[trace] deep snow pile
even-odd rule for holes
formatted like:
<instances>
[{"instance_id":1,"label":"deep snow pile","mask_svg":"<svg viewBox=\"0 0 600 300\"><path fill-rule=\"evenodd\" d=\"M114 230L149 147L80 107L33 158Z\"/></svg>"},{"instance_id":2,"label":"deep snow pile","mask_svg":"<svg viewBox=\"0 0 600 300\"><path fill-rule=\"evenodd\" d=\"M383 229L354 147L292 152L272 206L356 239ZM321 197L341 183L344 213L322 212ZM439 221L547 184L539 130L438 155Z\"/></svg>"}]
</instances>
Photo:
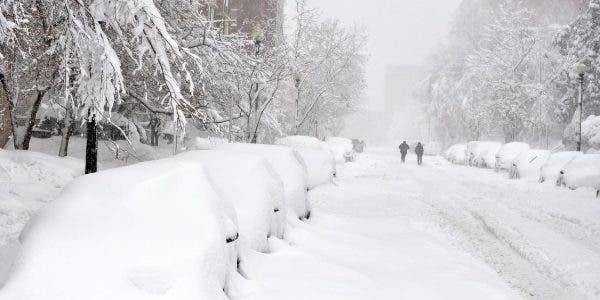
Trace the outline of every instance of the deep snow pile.
<instances>
[{"instance_id":1,"label":"deep snow pile","mask_svg":"<svg viewBox=\"0 0 600 300\"><path fill-rule=\"evenodd\" d=\"M322 149L326 149L326 145L321 141L315 137L307 136L286 136L288 137L281 138L276 141L275 144L284 146L288 146L294 148L303 148Z\"/></svg>"},{"instance_id":2,"label":"deep snow pile","mask_svg":"<svg viewBox=\"0 0 600 300\"><path fill-rule=\"evenodd\" d=\"M301 136L289 136L278 140L277 139L276 144L291 147L297 151L305 162L307 168L308 182L309 188L315 188L320 185L331 183L336 173L336 162L334 157L327 148L324 143L313 137Z\"/></svg>"},{"instance_id":3,"label":"deep snow pile","mask_svg":"<svg viewBox=\"0 0 600 300\"><path fill-rule=\"evenodd\" d=\"M519 179L523 179L539 181L541 169L547 161L551 154L551 152L547 150L531 149L523 152L513 161L513 165L510 173L512 178Z\"/></svg>"},{"instance_id":4,"label":"deep snow pile","mask_svg":"<svg viewBox=\"0 0 600 300\"><path fill-rule=\"evenodd\" d=\"M355 154L353 144L351 140L347 138L339 137L328 137L325 142L326 146L331 152L334 156L335 160L339 163L343 163L354 158Z\"/></svg>"},{"instance_id":5,"label":"deep snow pile","mask_svg":"<svg viewBox=\"0 0 600 300\"><path fill-rule=\"evenodd\" d=\"M466 163L466 157L467 145L463 144L458 144L450 147L446 152L444 156L449 162L462 165Z\"/></svg>"},{"instance_id":6,"label":"deep snow pile","mask_svg":"<svg viewBox=\"0 0 600 300\"><path fill-rule=\"evenodd\" d=\"M63 187L75 177L81 175L85 169L82 161L71 158L60 158L29 151L10 151L0 150L0 247L14 240L32 215L41 207L55 198Z\"/></svg>"},{"instance_id":7,"label":"deep snow pile","mask_svg":"<svg viewBox=\"0 0 600 300\"><path fill-rule=\"evenodd\" d=\"M269 252L268 236L273 235L283 238L286 223L280 218L276 218L275 214L287 214L284 199L283 184L280 178L265 159L258 156L228 151L218 151L206 150L188 152L181 154L176 157L186 163L197 162L206 167L210 178L216 188L228 202L232 203L237 214L239 232L240 236L239 243L241 249L251 249L262 252Z\"/></svg>"},{"instance_id":8,"label":"deep snow pile","mask_svg":"<svg viewBox=\"0 0 600 300\"><path fill-rule=\"evenodd\" d=\"M30 151L10 151L0 150L0 287L7 278L10 266L18 251L18 236L29 220L37 211L58 196L63 187L75 177L83 174L84 166L82 161L71 158L60 158Z\"/></svg>"},{"instance_id":9,"label":"deep snow pile","mask_svg":"<svg viewBox=\"0 0 600 300\"><path fill-rule=\"evenodd\" d=\"M580 152L570 151L572 152L559 152L551 154L545 164L541 168L540 173L540 182L550 182L556 184L559 177L560 173L564 168L567 165L573 160L580 156L584 154Z\"/></svg>"},{"instance_id":10,"label":"deep snow pile","mask_svg":"<svg viewBox=\"0 0 600 300\"><path fill-rule=\"evenodd\" d=\"M574 159L563 168L564 178L564 184L568 187L574 189L584 187L594 188L600 190L600 154L587 154L579 156Z\"/></svg>"},{"instance_id":11,"label":"deep snow pile","mask_svg":"<svg viewBox=\"0 0 600 300\"><path fill-rule=\"evenodd\" d=\"M308 181L306 164L297 152L289 147L274 145L232 143L230 144L221 144L214 147L215 150L227 150L257 155L263 157L270 163L274 170L280 177L283 183L286 203L289 212L299 218L305 218L310 217L310 205L307 197Z\"/></svg>"},{"instance_id":12,"label":"deep snow pile","mask_svg":"<svg viewBox=\"0 0 600 300\"><path fill-rule=\"evenodd\" d=\"M118 299L136 300L141 299L225 299L236 264L235 242L226 243L235 239L235 222L212 187L204 169L194 164L186 165L174 160L162 160L80 177L70 184L59 198L52 202L24 231L21 257L15 265L10 279L0 293L0 299L54 300L79 299L95 300Z\"/></svg>"},{"instance_id":13,"label":"deep snow pile","mask_svg":"<svg viewBox=\"0 0 600 300\"><path fill-rule=\"evenodd\" d=\"M509 143L503 145L498 151L496 155L496 163L495 168L498 169L509 170L512 166L513 161L522 153L526 151L530 150L530 147L527 143L513 142Z\"/></svg>"},{"instance_id":14,"label":"deep snow pile","mask_svg":"<svg viewBox=\"0 0 600 300\"><path fill-rule=\"evenodd\" d=\"M484 168L494 168L496 163L496 155L502 146L502 144L497 142L481 141L475 141L467 143L467 158L469 165Z\"/></svg>"}]
</instances>

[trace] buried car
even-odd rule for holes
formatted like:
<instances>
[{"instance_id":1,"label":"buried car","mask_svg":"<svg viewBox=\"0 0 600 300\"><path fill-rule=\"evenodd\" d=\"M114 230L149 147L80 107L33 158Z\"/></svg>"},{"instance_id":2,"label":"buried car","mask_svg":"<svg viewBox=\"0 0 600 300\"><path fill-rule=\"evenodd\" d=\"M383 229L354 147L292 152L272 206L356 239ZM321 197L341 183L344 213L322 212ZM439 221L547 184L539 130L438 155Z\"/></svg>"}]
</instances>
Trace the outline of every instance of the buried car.
<instances>
[{"instance_id":1,"label":"buried car","mask_svg":"<svg viewBox=\"0 0 600 300\"><path fill-rule=\"evenodd\" d=\"M235 216L214 189L204 168L197 164L185 165L173 159L148 162L80 177L67 186L60 197L54 201L29 223L21 237L22 244L20 258L15 262L8 280L0 292L0 299L55 300L76 299L98 300L115 299L176 299L185 300L208 299L225 299L237 277L235 269L237 258L237 228Z\"/></svg>"}]
</instances>

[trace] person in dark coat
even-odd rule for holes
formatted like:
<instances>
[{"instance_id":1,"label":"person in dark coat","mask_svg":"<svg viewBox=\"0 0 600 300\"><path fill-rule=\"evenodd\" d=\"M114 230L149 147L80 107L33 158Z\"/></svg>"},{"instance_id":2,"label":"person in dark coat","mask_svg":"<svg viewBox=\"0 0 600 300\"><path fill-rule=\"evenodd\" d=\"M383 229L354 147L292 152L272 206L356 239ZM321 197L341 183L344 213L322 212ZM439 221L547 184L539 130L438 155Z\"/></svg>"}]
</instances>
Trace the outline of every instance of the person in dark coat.
<instances>
[{"instance_id":1,"label":"person in dark coat","mask_svg":"<svg viewBox=\"0 0 600 300\"><path fill-rule=\"evenodd\" d=\"M150 121L150 126L149 124L151 135L151 146L159 146L159 130L161 125L161 121L158 117L154 116L153 116Z\"/></svg>"},{"instance_id":2,"label":"person in dark coat","mask_svg":"<svg viewBox=\"0 0 600 300\"><path fill-rule=\"evenodd\" d=\"M399 147L401 154L402 163L405 163L406 156L410 147L407 143L408 142L404 141L403 142Z\"/></svg>"},{"instance_id":3,"label":"person in dark coat","mask_svg":"<svg viewBox=\"0 0 600 300\"><path fill-rule=\"evenodd\" d=\"M417 154L417 159L418 165L422 165L424 152L424 148L422 144L422 143L419 142L416 147L415 150L416 156Z\"/></svg>"}]
</instances>

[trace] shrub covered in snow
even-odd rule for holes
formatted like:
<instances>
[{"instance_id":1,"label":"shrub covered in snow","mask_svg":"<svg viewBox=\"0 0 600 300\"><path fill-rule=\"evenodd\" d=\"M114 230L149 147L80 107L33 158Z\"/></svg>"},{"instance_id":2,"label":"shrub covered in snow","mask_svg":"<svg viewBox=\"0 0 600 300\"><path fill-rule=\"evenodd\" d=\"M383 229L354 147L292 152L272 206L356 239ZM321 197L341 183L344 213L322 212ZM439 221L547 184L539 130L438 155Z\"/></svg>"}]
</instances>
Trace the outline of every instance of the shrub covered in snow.
<instances>
[{"instance_id":1,"label":"shrub covered in snow","mask_svg":"<svg viewBox=\"0 0 600 300\"><path fill-rule=\"evenodd\" d=\"M580 152L572 151L570 152L559 152L551 154L545 164L541 167L540 182L548 182L557 183L560 173L564 168L568 164L573 160L578 157L584 154Z\"/></svg>"},{"instance_id":2,"label":"shrub covered in snow","mask_svg":"<svg viewBox=\"0 0 600 300\"><path fill-rule=\"evenodd\" d=\"M484 168L494 168L496 163L496 155L502 146L499 142L479 141L475 141L467 143L467 160L469 165Z\"/></svg>"},{"instance_id":3,"label":"shrub covered in snow","mask_svg":"<svg viewBox=\"0 0 600 300\"><path fill-rule=\"evenodd\" d=\"M531 179L538 180L540 176L541 169L547 161L551 154L551 151L546 150L530 149L532 150L525 151L518 155L516 159L514 160L511 168L509 174L511 178L516 179Z\"/></svg>"},{"instance_id":4,"label":"shrub covered in snow","mask_svg":"<svg viewBox=\"0 0 600 300\"><path fill-rule=\"evenodd\" d=\"M572 189L583 187L588 187L598 189L600 189L600 155L596 154L587 154L585 155L577 156L563 168L562 173L563 174L561 180L564 185Z\"/></svg>"},{"instance_id":5,"label":"shrub covered in snow","mask_svg":"<svg viewBox=\"0 0 600 300\"><path fill-rule=\"evenodd\" d=\"M456 164L461 164L461 165L466 163L466 157L467 145L463 144L458 144L450 147L446 152L444 156L450 162Z\"/></svg>"},{"instance_id":6,"label":"shrub covered in snow","mask_svg":"<svg viewBox=\"0 0 600 300\"><path fill-rule=\"evenodd\" d=\"M334 156L327 149L324 143L313 137L295 136L290 136L276 141L276 144L281 145L289 146L295 149L300 155L306 164L307 170L309 188L314 188L319 185L331 183L336 173L336 162Z\"/></svg>"},{"instance_id":7,"label":"shrub covered in snow","mask_svg":"<svg viewBox=\"0 0 600 300\"><path fill-rule=\"evenodd\" d=\"M310 216L310 206L307 197L308 184L306 164L298 152L289 147L274 145L244 144L243 143L220 144L214 147L215 150L229 150L258 155L266 159L283 181L285 198L288 212L293 214L299 218L306 218ZM278 217L285 219L285 214L278 214Z\"/></svg>"},{"instance_id":8,"label":"shrub covered in snow","mask_svg":"<svg viewBox=\"0 0 600 300\"><path fill-rule=\"evenodd\" d=\"M195 162L200 163L205 166L214 185L227 201L233 204L237 214L241 248L247 248L266 253L269 249L267 237L273 235L283 238L285 222L276 223L275 213L285 213L285 206L283 184L280 178L265 159L259 156L229 151L194 151L181 154L176 157L186 163Z\"/></svg>"},{"instance_id":9,"label":"shrub covered in snow","mask_svg":"<svg viewBox=\"0 0 600 300\"><path fill-rule=\"evenodd\" d=\"M228 291L235 269L237 254L235 248L236 233L235 215L229 214L218 194L214 190L204 169L195 165L187 165L175 160L163 160L112 170L78 178L64 190L62 195L39 214L22 234L22 252L6 285L0 292L0 299L56 300L73 299L104 300L109 299L194 299L227 299L224 291Z\"/></svg>"},{"instance_id":10,"label":"shrub covered in snow","mask_svg":"<svg viewBox=\"0 0 600 300\"><path fill-rule=\"evenodd\" d=\"M329 149L334 156L336 162L341 163L351 161L353 161L356 155L353 149L353 145L351 140L347 138L339 137L331 137L326 139L325 143L327 148Z\"/></svg>"},{"instance_id":11,"label":"shrub covered in snow","mask_svg":"<svg viewBox=\"0 0 600 300\"><path fill-rule=\"evenodd\" d=\"M527 143L513 142L509 143L503 145L498 151L496 155L496 163L495 165L496 169L509 170L512 166L513 161L523 152L527 151L531 148Z\"/></svg>"}]
</instances>

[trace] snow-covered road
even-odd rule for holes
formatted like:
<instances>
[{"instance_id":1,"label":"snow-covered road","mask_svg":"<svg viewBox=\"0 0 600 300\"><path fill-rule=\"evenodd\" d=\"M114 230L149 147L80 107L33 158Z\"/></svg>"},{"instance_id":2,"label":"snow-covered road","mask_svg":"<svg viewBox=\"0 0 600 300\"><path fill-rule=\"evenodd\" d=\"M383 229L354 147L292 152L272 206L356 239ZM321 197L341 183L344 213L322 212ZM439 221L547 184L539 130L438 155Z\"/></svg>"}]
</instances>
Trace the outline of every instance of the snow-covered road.
<instances>
[{"instance_id":1,"label":"snow-covered road","mask_svg":"<svg viewBox=\"0 0 600 300\"><path fill-rule=\"evenodd\" d=\"M288 243L273 241L274 253L256 255L242 264L251 283L240 290L239 299L513 299L517 298L552 299L600 299L600 202L590 190L572 191L530 182L508 180L505 175L491 171L451 165L438 158L427 158L423 167L416 166L414 156L403 166L397 154L391 150L375 149L359 157L358 161L341 170L337 185L321 187L311 193L314 216L309 223L296 223L290 231Z\"/></svg>"}]
</instances>

